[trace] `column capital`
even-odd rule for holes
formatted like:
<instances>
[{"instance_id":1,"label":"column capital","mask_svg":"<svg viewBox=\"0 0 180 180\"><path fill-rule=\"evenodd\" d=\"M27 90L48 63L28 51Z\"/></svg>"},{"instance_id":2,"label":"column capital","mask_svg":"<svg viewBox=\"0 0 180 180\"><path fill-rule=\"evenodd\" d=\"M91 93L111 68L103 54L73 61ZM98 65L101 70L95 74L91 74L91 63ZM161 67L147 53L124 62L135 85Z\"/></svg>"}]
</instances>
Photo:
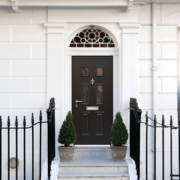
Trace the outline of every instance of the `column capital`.
<instances>
[{"instance_id":1,"label":"column capital","mask_svg":"<svg viewBox=\"0 0 180 180\"><path fill-rule=\"evenodd\" d=\"M64 33L64 29L66 24L64 23L52 22L48 22L43 25L47 28L47 33L50 34L63 34Z\"/></svg>"},{"instance_id":2,"label":"column capital","mask_svg":"<svg viewBox=\"0 0 180 180\"><path fill-rule=\"evenodd\" d=\"M119 23L119 26L122 30L122 34L138 34L139 32L139 27L142 25L139 23Z\"/></svg>"}]
</instances>

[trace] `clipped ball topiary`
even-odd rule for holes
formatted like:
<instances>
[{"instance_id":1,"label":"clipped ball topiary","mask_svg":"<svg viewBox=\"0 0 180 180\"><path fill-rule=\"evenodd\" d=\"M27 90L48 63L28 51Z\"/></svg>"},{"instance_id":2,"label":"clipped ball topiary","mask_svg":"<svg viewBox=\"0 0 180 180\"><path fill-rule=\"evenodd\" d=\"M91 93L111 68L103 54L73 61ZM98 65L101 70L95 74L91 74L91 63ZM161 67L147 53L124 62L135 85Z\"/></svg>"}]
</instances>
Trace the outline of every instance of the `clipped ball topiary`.
<instances>
[{"instance_id":1,"label":"clipped ball topiary","mask_svg":"<svg viewBox=\"0 0 180 180\"><path fill-rule=\"evenodd\" d=\"M126 144L128 137L128 132L121 116L120 112L119 111L116 115L116 117L113 125L111 131L111 136L110 134L112 144L115 146L121 146L125 144Z\"/></svg>"},{"instance_id":2,"label":"clipped ball topiary","mask_svg":"<svg viewBox=\"0 0 180 180\"><path fill-rule=\"evenodd\" d=\"M58 142L62 144L64 144L64 146L68 146L72 143L74 143L76 138L76 134L74 124L72 120L72 113L69 111L66 117L66 121L65 119L61 127L58 138Z\"/></svg>"}]
</instances>

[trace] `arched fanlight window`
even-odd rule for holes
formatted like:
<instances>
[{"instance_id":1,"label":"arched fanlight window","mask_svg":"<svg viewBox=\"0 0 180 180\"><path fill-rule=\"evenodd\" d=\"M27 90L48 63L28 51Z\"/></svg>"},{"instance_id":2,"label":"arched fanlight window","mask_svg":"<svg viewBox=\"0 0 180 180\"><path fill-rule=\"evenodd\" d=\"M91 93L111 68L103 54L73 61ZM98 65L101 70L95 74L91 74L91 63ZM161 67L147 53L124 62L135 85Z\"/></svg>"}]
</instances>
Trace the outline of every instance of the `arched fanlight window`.
<instances>
[{"instance_id":1,"label":"arched fanlight window","mask_svg":"<svg viewBox=\"0 0 180 180\"><path fill-rule=\"evenodd\" d=\"M115 47L115 45L113 41L108 34L104 32L101 30L94 28L94 26L91 26L91 28L83 30L76 35L72 40L69 47L74 48L84 48L82 47L89 48L93 47L98 48L111 48Z\"/></svg>"}]
</instances>

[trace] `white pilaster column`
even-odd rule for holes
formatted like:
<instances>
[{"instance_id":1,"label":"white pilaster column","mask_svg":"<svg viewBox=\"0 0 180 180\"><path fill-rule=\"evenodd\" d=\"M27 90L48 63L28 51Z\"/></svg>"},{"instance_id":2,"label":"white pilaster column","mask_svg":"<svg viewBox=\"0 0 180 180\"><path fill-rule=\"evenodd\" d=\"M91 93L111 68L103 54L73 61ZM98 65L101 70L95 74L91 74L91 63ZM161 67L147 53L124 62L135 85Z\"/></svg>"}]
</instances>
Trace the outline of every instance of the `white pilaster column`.
<instances>
[{"instance_id":1,"label":"white pilaster column","mask_svg":"<svg viewBox=\"0 0 180 180\"><path fill-rule=\"evenodd\" d=\"M121 75L121 101L120 106L121 112L124 122L125 123L129 134L129 122L130 118L129 113L129 108L130 98L138 98L138 36L140 24L138 23L120 23L119 25L122 31L122 35L121 48L119 51L119 55L121 56L121 61L120 66L122 67L119 67ZM129 146L129 141L128 139L127 145ZM128 158L129 156L129 150L127 156Z\"/></svg>"},{"instance_id":2,"label":"white pilaster column","mask_svg":"<svg viewBox=\"0 0 180 180\"><path fill-rule=\"evenodd\" d=\"M46 23L44 24L47 29L48 38L47 43L47 94L47 102L49 105L49 101L51 97L55 98L55 103L56 107L55 114L55 137L56 147L58 146L58 136L61 125L65 117L63 109L64 107L64 49L65 51L64 44L64 32L65 24L59 23ZM58 152L56 148L56 156L58 156Z\"/></svg>"}]
</instances>

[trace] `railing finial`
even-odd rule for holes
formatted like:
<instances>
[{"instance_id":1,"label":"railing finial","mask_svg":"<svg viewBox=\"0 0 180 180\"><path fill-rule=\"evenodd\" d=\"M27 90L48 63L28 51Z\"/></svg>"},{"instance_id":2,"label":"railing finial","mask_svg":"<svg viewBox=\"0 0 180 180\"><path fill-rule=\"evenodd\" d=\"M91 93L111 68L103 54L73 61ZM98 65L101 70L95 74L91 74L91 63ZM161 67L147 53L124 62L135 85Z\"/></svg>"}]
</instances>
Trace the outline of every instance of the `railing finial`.
<instances>
[{"instance_id":1,"label":"railing finial","mask_svg":"<svg viewBox=\"0 0 180 180\"><path fill-rule=\"evenodd\" d=\"M7 125L10 126L10 116L8 116L8 118Z\"/></svg>"},{"instance_id":2,"label":"railing finial","mask_svg":"<svg viewBox=\"0 0 180 180\"><path fill-rule=\"evenodd\" d=\"M18 124L18 117L16 116L15 123L16 127Z\"/></svg>"},{"instance_id":3,"label":"railing finial","mask_svg":"<svg viewBox=\"0 0 180 180\"><path fill-rule=\"evenodd\" d=\"M42 121L42 111L40 110L39 120Z\"/></svg>"},{"instance_id":4,"label":"railing finial","mask_svg":"<svg viewBox=\"0 0 180 180\"><path fill-rule=\"evenodd\" d=\"M32 112L32 116L31 121L33 125L34 123L34 114Z\"/></svg>"},{"instance_id":5,"label":"railing finial","mask_svg":"<svg viewBox=\"0 0 180 180\"><path fill-rule=\"evenodd\" d=\"M164 115L162 115L162 124L164 125L165 120L164 119Z\"/></svg>"},{"instance_id":6,"label":"railing finial","mask_svg":"<svg viewBox=\"0 0 180 180\"><path fill-rule=\"evenodd\" d=\"M24 116L23 124L25 127L26 123L26 117Z\"/></svg>"},{"instance_id":7,"label":"railing finial","mask_svg":"<svg viewBox=\"0 0 180 180\"><path fill-rule=\"evenodd\" d=\"M172 114L170 117L170 125L174 125L173 124Z\"/></svg>"}]
</instances>

